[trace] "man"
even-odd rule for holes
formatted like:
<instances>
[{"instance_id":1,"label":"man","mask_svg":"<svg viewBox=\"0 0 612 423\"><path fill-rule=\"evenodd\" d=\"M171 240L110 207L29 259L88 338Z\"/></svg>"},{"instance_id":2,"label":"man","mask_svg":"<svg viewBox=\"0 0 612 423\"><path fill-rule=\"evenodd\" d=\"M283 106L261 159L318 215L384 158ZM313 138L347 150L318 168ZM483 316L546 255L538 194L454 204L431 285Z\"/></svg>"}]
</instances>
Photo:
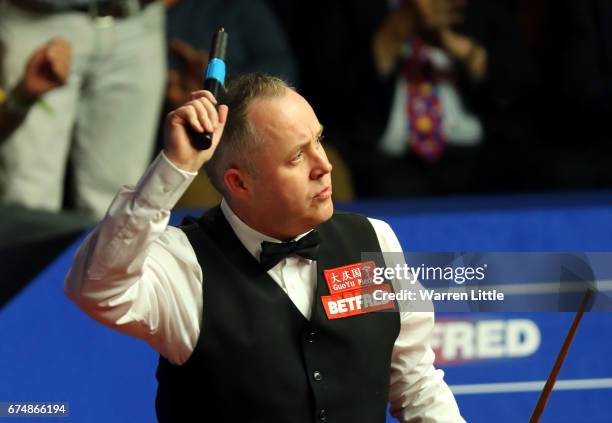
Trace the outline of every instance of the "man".
<instances>
[{"instance_id":1,"label":"man","mask_svg":"<svg viewBox=\"0 0 612 423\"><path fill-rule=\"evenodd\" d=\"M426 341L434 324L432 313L366 313L346 318L332 318L319 299L331 293L322 271L361 262L361 251L401 251L400 244L387 223L351 214L333 213L330 178L331 167L321 143L322 127L308 102L279 79L257 74L243 76L228 84L225 102L215 111L216 101L208 91L194 92L192 100L167 116L164 149L135 188L123 188L112 204L106 217L81 246L66 282L66 292L85 312L108 326L145 340L161 354L158 372L157 415L161 422L205 421L346 422L384 422L388 400L401 422L463 422L453 397L442 378L443 372L433 369L434 354ZM224 198L220 206L207 212L201 219L181 228L167 227L170 210L202 166ZM214 133L210 150L193 150L187 134L187 128Z\"/></svg>"}]
</instances>

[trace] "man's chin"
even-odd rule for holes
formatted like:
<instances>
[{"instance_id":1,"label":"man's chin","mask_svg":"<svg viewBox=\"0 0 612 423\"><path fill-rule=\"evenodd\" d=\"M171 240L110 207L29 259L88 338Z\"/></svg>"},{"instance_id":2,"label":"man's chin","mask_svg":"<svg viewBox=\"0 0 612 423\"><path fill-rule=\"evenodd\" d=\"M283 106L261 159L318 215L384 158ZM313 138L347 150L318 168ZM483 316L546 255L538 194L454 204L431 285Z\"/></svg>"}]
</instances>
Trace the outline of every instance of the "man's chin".
<instances>
[{"instance_id":1,"label":"man's chin","mask_svg":"<svg viewBox=\"0 0 612 423\"><path fill-rule=\"evenodd\" d=\"M332 217L334 211L334 207L332 199L331 198L323 204L322 205L320 212L320 220L322 220L318 223L320 224L328 220Z\"/></svg>"},{"instance_id":2,"label":"man's chin","mask_svg":"<svg viewBox=\"0 0 612 423\"><path fill-rule=\"evenodd\" d=\"M333 214L334 208L331 198L322 203L319 203L315 209L310 212L306 221L308 222L308 229L311 229L325 222L331 218Z\"/></svg>"}]
</instances>

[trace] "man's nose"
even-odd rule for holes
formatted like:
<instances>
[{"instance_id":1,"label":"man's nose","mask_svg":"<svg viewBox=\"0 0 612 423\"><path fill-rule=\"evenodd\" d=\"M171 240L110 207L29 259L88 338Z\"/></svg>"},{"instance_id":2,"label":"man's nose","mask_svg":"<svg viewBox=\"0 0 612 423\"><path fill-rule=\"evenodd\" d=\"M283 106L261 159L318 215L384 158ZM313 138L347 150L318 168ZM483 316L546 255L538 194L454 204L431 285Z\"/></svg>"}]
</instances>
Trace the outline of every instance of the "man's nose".
<instances>
[{"instance_id":1,"label":"man's nose","mask_svg":"<svg viewBox=\"0 0 612 423\"><path fill-rule=\"evenodd\" d=\"M315 152L312 173L314 180L322 176L331 172L333 168L332 164L329 161L325 152L321 146L319 151Z\"/></svg>"}]
</instances>

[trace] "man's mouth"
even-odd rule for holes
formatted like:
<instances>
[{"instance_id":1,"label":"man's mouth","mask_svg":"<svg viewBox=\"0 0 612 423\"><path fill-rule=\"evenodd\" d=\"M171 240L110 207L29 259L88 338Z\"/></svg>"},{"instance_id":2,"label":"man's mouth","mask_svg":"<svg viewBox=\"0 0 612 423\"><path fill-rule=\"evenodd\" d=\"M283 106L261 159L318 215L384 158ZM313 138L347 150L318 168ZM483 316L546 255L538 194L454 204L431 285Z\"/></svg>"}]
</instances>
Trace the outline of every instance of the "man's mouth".
<instances>
[{"instance_id":1,"label":"man's mouth","mask_svg":"<svg viewBox=\"0 0 612 423\"><path fill-rule=\"evenodd\" d=\"M329 186L328 186L323 189L314 196L315 199L326 199L330 197L331 197L332 193L331 185Z\"/></svg>"}]
</instances>

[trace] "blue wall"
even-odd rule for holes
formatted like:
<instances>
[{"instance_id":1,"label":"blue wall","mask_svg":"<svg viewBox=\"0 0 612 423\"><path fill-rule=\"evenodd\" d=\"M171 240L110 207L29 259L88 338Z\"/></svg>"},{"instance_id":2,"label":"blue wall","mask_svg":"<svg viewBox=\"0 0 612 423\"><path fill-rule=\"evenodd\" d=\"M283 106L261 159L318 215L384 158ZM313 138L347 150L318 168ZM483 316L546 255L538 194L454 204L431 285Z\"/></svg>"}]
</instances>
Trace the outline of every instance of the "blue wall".
<instances>
[{"instance_id":1,"label":"blue wall","mask_svg":"<svg viewBox=\"0 0 612 423\"><path fill-rule=\"evenodd\" d=\"M71 416L61 421L86 422L154 422L154 410L156 354L145 344L109 330L94 322L77 310L63 295L63 279L76 249L76 244L66 251L14 300L0 312L0 401L69 401ZM412 251L612 251L612 206L608 200L610 193L474 198L457 198L403 202L369 202L353 204L343 207L386 220L393 226L405 249ZM457 400L468 422L491 422L494 418L497 423L527 421L540 393L524 382L545 380L573 317L570 313L484 314L440 315L440 328L466 321L476 329L482 320L511 321L523 318L534 323L541 338L537 348L527 356L512 357L502 353L488 359L472 354L455 356L441 361L450 385L482 385L478 394L457 394ZM612 314L586 314L559 378L564 389L554 392L544 415L543 422L610 422L609 411L612 400L612 343L609 336L612 326ZM495 389L507 391L509 382L518 382L519 392L484 393ZM183 213L177 212L172 219L176 223ZM578 389L582 380L587 389ZM507 339L500 339L502 350ZM473 343L484 342L475 337Z\"/></svg>"}]
</instances>

